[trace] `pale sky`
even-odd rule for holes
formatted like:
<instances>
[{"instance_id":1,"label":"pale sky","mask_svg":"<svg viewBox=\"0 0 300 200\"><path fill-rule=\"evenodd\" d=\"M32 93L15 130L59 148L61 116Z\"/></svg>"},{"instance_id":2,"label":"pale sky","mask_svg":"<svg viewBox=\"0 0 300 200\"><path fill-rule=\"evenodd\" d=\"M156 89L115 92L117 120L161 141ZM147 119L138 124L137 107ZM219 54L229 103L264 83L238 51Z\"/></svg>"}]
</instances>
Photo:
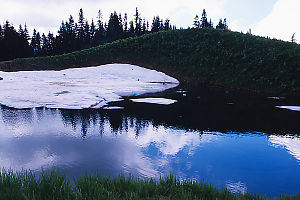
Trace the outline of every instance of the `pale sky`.
<instances>
[{"instance_id":1,"label":"pale sky","mask_svg":"<svg viewBox=\"0 0 300 200\"><path fill-rule=\"evenodd\" d=\"M290 40L292 35L295 33L295 37L300 41L300 24L298 20L300 17L300 0L127 0L125 1L119 0L27 0L0 0L1 9L0 20L2 24L7 20L11 22L17 28L19 24L28 24L31 34L34 27L40 32L48 33L50 31L56 34L62 20L66 21L71 14L77 22L79 9L83 8L85 18L90 22L92 18L96 21L97 13L99 9L103 12L104 21L108 21L108 18L111 12L115 11L122 14L127 13L129 20L132 20L135 12L135 7L138 7L142 18L146 18L151 23L154 16L158 15L164 19L169 18L172 24L174 24L178 27L192 27L193 19L196 14L200 15L205 7L209 18L211 18L215 25L219 20L219 18L227 18L230 29L234 31L243 31L244 33L251 28L252 33L258 35L273 37L284 40Z\"/></svg>"}]
</instances>

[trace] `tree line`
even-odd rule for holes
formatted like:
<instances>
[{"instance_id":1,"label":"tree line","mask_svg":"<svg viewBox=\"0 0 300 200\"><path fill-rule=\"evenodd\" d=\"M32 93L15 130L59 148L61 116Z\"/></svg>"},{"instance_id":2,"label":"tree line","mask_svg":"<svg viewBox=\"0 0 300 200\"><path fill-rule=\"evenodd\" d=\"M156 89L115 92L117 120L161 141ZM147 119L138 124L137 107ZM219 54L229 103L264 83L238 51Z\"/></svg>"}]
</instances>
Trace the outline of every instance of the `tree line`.
<instances>
[{"instance_id":1,"label":"tree line","mask_svg":"<svg viewBox=\"0 0 300 200\"><path fill-rule=\"evenodd\" d=\"M205 9L204 8L200 19L197 13L195 19L194 17L193 26L196 28L214 28L213 24L210 18L209 22L208 19L207 14ZM221 18L216 26L216 29L228 30L228 27L226 18L223 19Z\"/></svg>"},{"instance_id":2,"label":"tree line","mask_svg":"<svg viewBox=\"0 0 300 200\"><path fill-rule=\"evenodd\" d=\"M41 56L48 56L61 54L92 47L109 42L130 37L156 32L163 30L172 30L176 29L176 26L171 24L169 19L162 20L159 16L155 16L150 24L144 17L143 19L137 7L133 19L129 21L126 12L123 16L115 11L110 15L108 22L104 22L101 11L99 10L96 23L93 19L90 23L84 16L83 10L81 8L78 15L78 19L77 23L71 14L69 19L62 22L56 35L50 32L46 35L34 29L31 38L28 32L27 26L20 25L17 31L10 22L6 21L2 27L0 24L0 61L9 60L16 58L34 57ZM209 23L206 12L204 8L201 19L196 15L193 26L196 28L214 28L210 19ZM220 21L216 28L224 29L228 29L226 19Z\"/></svg>"}]
</instances>

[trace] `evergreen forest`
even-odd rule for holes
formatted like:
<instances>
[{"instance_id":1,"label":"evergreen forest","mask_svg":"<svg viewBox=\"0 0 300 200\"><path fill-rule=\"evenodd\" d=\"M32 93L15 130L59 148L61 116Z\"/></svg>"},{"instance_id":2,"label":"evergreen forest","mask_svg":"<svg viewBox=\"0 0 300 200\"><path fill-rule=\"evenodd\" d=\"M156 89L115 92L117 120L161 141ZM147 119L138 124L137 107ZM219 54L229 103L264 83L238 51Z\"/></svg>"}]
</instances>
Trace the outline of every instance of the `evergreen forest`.
<instances>
[{"instance_id":1,"label":"evergreen forest","mask_svg":"<svg viewBox=\"0 0 300 200\"><path fill-rule=\"evenodd\" d=\"M176 29L176 25L172 25L169 19L163 19L158 16L153 17L151 24L149 21L142 17L137 7L133 19L129 20L126 12L123 16L115 11L110 15L108 22L104 22L101 10L98 11L97 21L92 20L90 23L84 16L83 8L79 10L77 23L71 14L68 20L62 22L56 34L50 32L47 34L41 33L34 29L32 34L29 33L27 25L19 25L17 30L8 20L0 26L0 61L5 61L17 58L37 57L46 56L59 55L93 47L120 39L143 35L149 33L172 30ZM201 17L195 16L193 23L194 28L214 28L213 23L208 18L204 8ZM221 19L215 28L218 29L228 29L226 19Z\"/></svg>"}]
</instances>

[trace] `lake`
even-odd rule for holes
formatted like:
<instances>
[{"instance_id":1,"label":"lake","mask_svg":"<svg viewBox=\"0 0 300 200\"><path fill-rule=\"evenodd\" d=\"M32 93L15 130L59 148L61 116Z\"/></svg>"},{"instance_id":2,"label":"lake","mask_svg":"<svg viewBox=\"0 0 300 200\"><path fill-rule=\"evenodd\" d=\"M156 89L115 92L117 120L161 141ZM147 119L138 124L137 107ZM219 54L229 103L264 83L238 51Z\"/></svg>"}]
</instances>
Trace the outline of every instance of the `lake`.
<instances>
[{"instance_id":1,"label":"lake","mask_svg":"<svg viewBox=\"0 0 300 200\"><path fill-rule=\"evenodd\" d=\"M182 180L188 178L205 182L220 188L227 188L233 192L248 192L274 197L284 194L294 195L300 191L300 112L281 108L275 106L300 106L299 99L239 93L218 88L207 88L187 89L181 86L164 92L126 98L122 101L112 103L105 109L94 109L72 110L39 108L27 109L15 109L4 106L0 106L0 167L15 170L30 169L37 173L44 169L58 168L71 177L78 177L82 175L94 173L112 176L116 176L122 173L142 178L157 178L173 174ZM177 100L168 105L136 102L129 99L136 99L141 97L162 98Z\"/></svg>"}]
</instances>

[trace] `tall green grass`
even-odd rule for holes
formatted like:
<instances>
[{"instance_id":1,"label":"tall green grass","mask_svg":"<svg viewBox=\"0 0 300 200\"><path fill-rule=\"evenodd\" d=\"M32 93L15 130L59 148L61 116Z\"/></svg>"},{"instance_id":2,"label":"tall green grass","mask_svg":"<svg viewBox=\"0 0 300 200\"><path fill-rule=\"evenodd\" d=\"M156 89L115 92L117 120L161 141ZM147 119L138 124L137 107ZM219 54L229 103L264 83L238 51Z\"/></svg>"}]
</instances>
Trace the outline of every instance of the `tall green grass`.
<instances>
[{"instance_id":1,"label":"tall green grass","mask_svg":"<svg viewBox=\"0 0 300 200\"><path fill-rule=\"evenodd\" d=\"M285 93L300 96L300 45L292 43L229 31L210 29L188 29L184 30L165 31L117 41L92 48L80 51L62 55L39 58L16 59L14 60L0 63L0 70L7 71L30 70L56 70L74 67L80 67L98 65L110 63L127 63L134 64L162 71L177 78L182 82L186 82L190 84L209 84L220 85L228 87L237 88L281 94Z\"/></svg>"},{"instance_id":2,"label":"tall green grass","mask_svg":"<svg viewBox=\"0 0 300 200\"><path fill-rule=\"evenodd\" d=\"M136 179L131 176L126 177L122 175L116 178L112 178L94 175L82 177L72 183L67 177L56 170L48 171L43 171L41 175L37 176L31 172L23 171L18 173L3 170L0 175L0 199L10 200L70 200L90 200L131 199L185 199L240 200L262 200L267 198L257 195L253 195L248 193L242 194L233 194L226 190L219 190L210 185L204 183L188 180L184 181L180 181L171 175L165 178L160 178L159 180L149 179ZM284 196L277 199L299 199L300 195L292 197Z\"/></svg>"}]
</instances>

